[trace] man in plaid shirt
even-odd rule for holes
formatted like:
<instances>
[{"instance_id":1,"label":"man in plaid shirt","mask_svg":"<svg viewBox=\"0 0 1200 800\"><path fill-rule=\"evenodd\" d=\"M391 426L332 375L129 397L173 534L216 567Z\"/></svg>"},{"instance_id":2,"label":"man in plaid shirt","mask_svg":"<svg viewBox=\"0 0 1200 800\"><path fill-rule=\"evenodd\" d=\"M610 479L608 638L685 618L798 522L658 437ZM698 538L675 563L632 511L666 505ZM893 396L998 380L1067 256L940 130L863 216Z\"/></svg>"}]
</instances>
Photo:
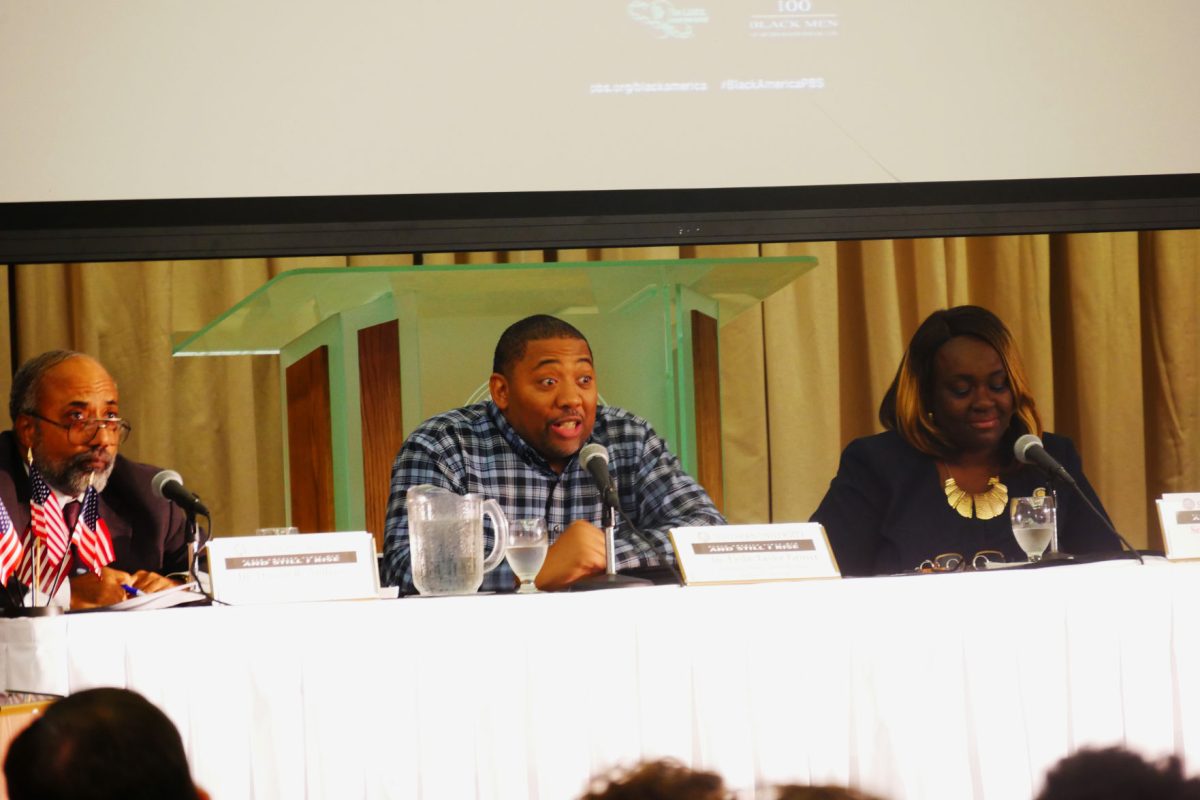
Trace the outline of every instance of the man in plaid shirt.
<instances>
[{"instance_id":1,"label":"man in plaid shirt","mask_svg":"<svg viewBox=\"0 0 1200 800\"><path fill-rule=\"evenodd\" d=\"M508 519L545 517L552 545L535 583L542 590L562 589L584 577L606 571L605 536L601 528L603 503L592 479L579 463L576 455L586 443L594 442L608 448L610 472L616 478L622 512L614 535L617 568L674 564L668 530L676 526L725 524L722 515L646 421L617 407L599 406L592 352L584 336L570 324L546 315L534 315L511 325L497 343L490 382L491 401L449 411L427 420L406 440L394 462L387 518L384 557L387 582L411 592L412 580L405 494L410 487L429 483L460 494L473 493L497 500ZM512 591L517 581L505 562L484 577L483 591ZM636 539L624 517L628 517L654 548ZM489 529L485 548L491 548Z\"/></svg>"}]
</instances>

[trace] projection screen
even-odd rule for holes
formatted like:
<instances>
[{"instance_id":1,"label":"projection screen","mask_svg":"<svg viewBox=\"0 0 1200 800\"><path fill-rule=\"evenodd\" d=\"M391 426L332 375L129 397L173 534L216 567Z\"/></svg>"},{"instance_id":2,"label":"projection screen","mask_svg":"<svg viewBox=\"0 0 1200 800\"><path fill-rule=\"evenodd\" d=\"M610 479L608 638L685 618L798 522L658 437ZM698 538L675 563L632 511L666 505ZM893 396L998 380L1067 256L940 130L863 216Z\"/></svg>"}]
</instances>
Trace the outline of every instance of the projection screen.
<instances>
[{"instance_id":1,"label":"projection screen","mask_svg":"<svg viewBox=\"0 0 1200 800\"><path fill-rule=\"evenodd\" d=\"M0 252L8 261L80 256L210 255L823 238L1011 230L1193 227L1200 216L1200 94L1193 85L1200 68L1200 9L1191 0L1167 0L1140 6L1106 0L913 0L513 0L475 3L365 0L101 0L0 0Z\"/></svg>"}]
</instances>

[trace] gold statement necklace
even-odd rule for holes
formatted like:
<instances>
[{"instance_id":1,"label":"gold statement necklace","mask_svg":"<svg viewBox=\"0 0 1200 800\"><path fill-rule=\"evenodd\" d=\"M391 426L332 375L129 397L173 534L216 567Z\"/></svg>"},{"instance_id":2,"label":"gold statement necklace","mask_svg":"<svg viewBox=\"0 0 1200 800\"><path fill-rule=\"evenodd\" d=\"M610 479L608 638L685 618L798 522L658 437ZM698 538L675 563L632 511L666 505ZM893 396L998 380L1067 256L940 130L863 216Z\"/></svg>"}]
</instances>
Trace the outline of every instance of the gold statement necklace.
<instances>
[{"instance_id":1,"label":"gold statement necklace","mask_svg":"<svg viewBox=\"0 0 1200 800\"><path fill-rule=\"evenodd\" d=\"M973 517L982 520L992 519L1005 513L1008 501L1008 491L1006 486L1000 482L998 476L993 476L988 479L988 486L985 491L978 493L967 492L959 486L951 473L948 465L943 462L942 466L947 476L943 485L948 504L961 516L968 519Z\"/></svg>"}]
</instances>

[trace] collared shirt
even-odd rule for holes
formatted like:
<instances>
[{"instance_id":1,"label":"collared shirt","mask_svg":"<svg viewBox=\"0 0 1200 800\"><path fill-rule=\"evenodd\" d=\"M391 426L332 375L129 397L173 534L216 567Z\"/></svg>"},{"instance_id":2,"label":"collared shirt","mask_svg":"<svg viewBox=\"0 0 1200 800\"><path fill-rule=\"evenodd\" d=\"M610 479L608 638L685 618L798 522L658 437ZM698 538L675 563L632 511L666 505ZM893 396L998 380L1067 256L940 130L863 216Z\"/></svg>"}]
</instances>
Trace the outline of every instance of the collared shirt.
<instances>
[{"instance_id":1,"label":"collared shirt","mask_svg":"<svg viewBox=\"0 0 1200 800\"><path fill-rule=\"evenodd\" d=\"M409 487L424 484L440 486L459 494L473 493L497 500L508 519L543 517L549 529L551 545L571 522L584 519L601 528L604 505L591 477L572 456L560 476L512 427L491 401L453 410L427 420L408 437L394 462L386 525L384 556L386 582L410 592L412 583L405 494ZM619 519L614 533L617 569L674 562L668 529L688 525L717 525L725 522L703 489L683 471L677 459L645 420L616 407L598 406L590 441L608 449L610 471L617 483L622 511L653 546L653 554L630 530L626 519ZM481 591L509 591L516 585L514 575L505 562L485 576ZM494 535L485 527L485 549L490 552Z\"/></svg>"}]
</instances>

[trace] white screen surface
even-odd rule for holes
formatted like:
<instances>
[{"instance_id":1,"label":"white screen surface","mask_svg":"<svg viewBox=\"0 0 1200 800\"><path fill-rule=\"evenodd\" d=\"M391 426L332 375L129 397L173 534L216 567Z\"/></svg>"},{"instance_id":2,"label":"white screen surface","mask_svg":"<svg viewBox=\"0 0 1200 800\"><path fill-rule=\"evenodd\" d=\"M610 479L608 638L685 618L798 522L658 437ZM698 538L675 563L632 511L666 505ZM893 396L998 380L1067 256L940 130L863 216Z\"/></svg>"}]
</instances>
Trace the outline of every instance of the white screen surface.
<instances>
[{"instance_id":1,"label":"white screen surface","mask_svg":"<svg viewBox=\"0 0 1200 800\"><path fill-rule=\"evenodd\" d=\"M1200 6L1189 0L1169 0L1138 6L1101 0L869 2L863 0L514 0L474 3L354 0L124 0L0 0L0 202L782 186L1200 173L1200 94L1193 85L1200 68Z\"/></svg>"}]
</instances>

